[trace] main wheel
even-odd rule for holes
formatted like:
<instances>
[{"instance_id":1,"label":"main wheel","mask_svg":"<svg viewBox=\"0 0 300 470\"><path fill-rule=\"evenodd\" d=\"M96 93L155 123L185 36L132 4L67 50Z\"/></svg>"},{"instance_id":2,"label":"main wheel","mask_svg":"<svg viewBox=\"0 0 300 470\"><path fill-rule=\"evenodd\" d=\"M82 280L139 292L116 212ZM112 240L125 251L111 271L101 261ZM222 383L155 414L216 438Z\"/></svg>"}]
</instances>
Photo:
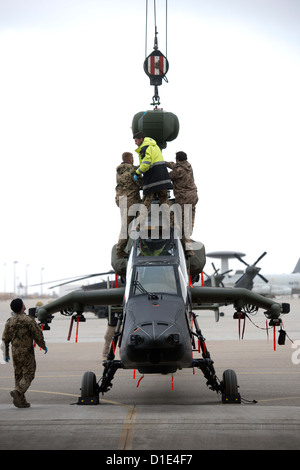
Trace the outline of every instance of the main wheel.
<instances>
[{"instance_id":1,"label":"main wheel","mask_svg":"<svg viewBox=\"0 0 300 470\"><path fill-rule=\"evenodd\" d=\"M93 372L87 371L89 372L85 372L82 378L81 389L81 397L93 397L97 395L97 389L96 376Z\"/></svg>"},{"instance_id":2,"label":"main wheel","mask_svg":"<svg viewBox=\"0 0 300 470\"><path fill-rule=\"evenodd\" d=\"M223 372L223 396L235 398L235 397L239 397L238 389L237 378L236 374L234 370L228 369Z\"/></svg>"}]
</instances>

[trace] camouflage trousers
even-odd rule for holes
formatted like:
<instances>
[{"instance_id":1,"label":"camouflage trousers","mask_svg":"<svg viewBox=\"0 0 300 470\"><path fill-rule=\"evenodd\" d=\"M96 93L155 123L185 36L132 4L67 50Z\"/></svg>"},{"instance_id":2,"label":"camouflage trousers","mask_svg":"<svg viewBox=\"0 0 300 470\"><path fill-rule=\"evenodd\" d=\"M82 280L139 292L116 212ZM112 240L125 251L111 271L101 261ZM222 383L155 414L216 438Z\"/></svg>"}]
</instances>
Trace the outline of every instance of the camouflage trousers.
<instances>
[{"instance_id":1,"label":"camouflage trousers","mask_svg":"<svg viewBox=\"0 0 300 470\"><path fill-rule=\"evenodd\" d=\"M127 244L129 235L128 234L128 228L133 220L135 216L129 216L125 214L126 215L122 215L122 231L123 235L119 237L119 239L116 247L116 251L117 257L119 257L123 255ZM126 237L125 239L125 235L126 233Z\"/></svg>"},{"instance_id":2,"label":"camouflage trousers","mask_svg":"<svg viewBox=\"0 0 300 470\"><path fill-rule=\"evenodd\" d=\"M27 390L30 386L35 376L36 367L36 363L34 353L20 354L14 352L13 356L13 360L15 380L15 389L23 396Z\"/></svg>"},{"instance_id":3,"label":"camouflage trousers","mask_svg":"<svg viewBox=\"0 0 300 470\"><path fill-rule=\"evenodd\" d=\"M164 189L162 190L157 191L154 193L149 193L143 196L142 202L146 208L147 212L143 212L145 213L140 215L140 227L144 227L147 217L147 213L149 212L154 196L156 195L159 201L160 205L166 205L170 207L170 203L168 197L168 191ZM164 211L164 206L162 206L163 208L162 210L165 215L167 221L170 217L169 223L171 227L173 227L174 221L174 216L172 211L171 214L168 210Z\"/></svg>"},{"instance_id":4,"label":"camouflage trousers","mask_svg":"<svg viewBox=\"0 0 300 470\"><path fill-rule=\"evenodd\" d=\"M159 199L160 204L167 204L169 205L168 195L168 191L166 190L160 190L155 193L149 193L143 196L143 200L142 201L145 206L146 206L147 210L148 211L149 211L152 201L155 195L157 195L158 201Z\"/></svg>"}]
</instances>

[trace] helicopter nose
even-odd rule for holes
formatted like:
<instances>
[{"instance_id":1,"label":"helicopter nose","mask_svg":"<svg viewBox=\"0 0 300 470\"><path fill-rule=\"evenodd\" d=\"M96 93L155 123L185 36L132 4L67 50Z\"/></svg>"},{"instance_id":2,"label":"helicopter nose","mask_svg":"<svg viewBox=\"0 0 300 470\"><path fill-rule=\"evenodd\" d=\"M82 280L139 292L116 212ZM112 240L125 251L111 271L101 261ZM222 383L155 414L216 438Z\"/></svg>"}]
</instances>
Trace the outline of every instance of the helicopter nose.
<instances>
[{"instance_id":1,"label":"helicopter nose","mask_svg":"<svg viewBox=\"0 0 300 470\"><path fill-rule=\"evenodd\" d=\"M149 351L147 356L150 363L154 365L158 364L161 362L163 355L162 357L162 352L159 350L152 350L150 351Z\"/></svg>"},{"instance_id":2,"label":"helicopter nose","mask_svg":"<svg viewBox=\"0 0 300 470\"><path fill-rule=\"evenodd\" d=\"M157 364L164 359L167 351L171 351L180 347L181 339L180 335L177 329L174 325L163 322L148 322L148 323L137 326L129 336L128 346L130 347L131 351L135 351L142 354L142 350L146 356L148 361L152 364Z\"/></svg>"}]
</instances>

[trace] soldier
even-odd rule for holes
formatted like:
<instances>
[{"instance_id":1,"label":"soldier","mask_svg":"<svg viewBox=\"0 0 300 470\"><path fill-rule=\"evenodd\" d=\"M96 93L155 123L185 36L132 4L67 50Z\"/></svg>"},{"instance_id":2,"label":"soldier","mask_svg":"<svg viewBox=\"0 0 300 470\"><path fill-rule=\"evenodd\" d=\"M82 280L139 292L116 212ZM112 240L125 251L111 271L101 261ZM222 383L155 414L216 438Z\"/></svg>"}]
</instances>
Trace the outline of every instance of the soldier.
<instances>
[{"instance_id":1,"label":"soldier","mask_svg":"<svg viewBox=\"0 0 300 470\"><path fill-rule=\"evenodd\" d=\"M127 256L125 250L128 239L128 228L134 217L133 215L128 215L129 208L134 204L140 204L141 200L139 192L141 186L139 182L134 180L133 177L137 168L133 164L133 154L129 152L124 152L122 155L122 162L116 169L116 180L117 184L115 190L116 192L115 201L121 212L121 220L122 228L116 248L116 254L117 258L122 258ZM112 338L114 335L117 322L117 318L113 316L108 319L107 328L104 337L104 345L102 353L103 357L106 361Z\"/></svg>"},{"instance_id":2,"label":"soldier","mask_svg":"<svg viewBox=\"0 0 300 470\"><path fill-rule=\"evenodd\" d=\"M128 239L128 227L135 216L128 216L128 211L131 205L136 204L140 204L141 200L139 192L141 186L139 182L134 180L133 177L135 174L137 167L133 166L133 154L125 151L122 155L122 163L116 168L116 180L117 184L115 189L116 191L116 195L115 200L117 205L121 210L121 215L122 229L116 249L116 253L117 257L122 257L126 254L125 249Z\"/></svg>"},{"instance_id":3,"label":"soldier","mask_svg":"<svg viewBox=\"0 0 300 470\"><path fill-rule=\"evenodd\" d=\"M187 154L182 151L176 152L176 163L172 162L166 162L166 166L172 170L169 174L171 181L172 179L175 202L181 206L182 218L182 241L185 245L189 240L189 236L193 231L195 216L196 205L198 201L197 187L194 181L193 170L191 165L187 160ZM192 215L191 213L192 220L184 220L184 205L189 203L192 207ZM189 233L185 234L185 228L189 227ZM188 254L193 254L192 250L187 250ZM189 211L186 211L186 215L188 215ZM188 238L185 238L187 234Z\"/></svg>"},{"instance_id":4,"label":"soldier","mask_svg":"<svg viewBox=\"0 0 300 470\"><path fill-rule=\"evenodd\" d=\"M9 392L13 399L13 404L19 408L26 408L30 406L25 397L25 393L33 381L35 374L36 366L33 342L34 340L46 354L48 350L46 346L42 332L33 318L25 314L26 308L21 298L17 298L12 301L10 306L15 315L8 319L6 323L2 338L5 346L5 361L9 363L9 344L12 343L12 354L15 378L15 389Z\"/></svg>"},{"instance_id":5,"label":"soldier","mask_svg":"<svg viewBox=\"0 0 300 470\"><path fill-rule=\"evenodd\" d=\"M135 143L138 147L136 150L139 156L140 166L136 171L135 180L138 176L143 175L143 203L146 207L147 211L149 211L154 195L156 194L159 200L160 204L169 204L168 195L168 190L172 188L172 183L169 177L161 150L154 139L145 136L144 132L139 132L133 135ZM145 221L141 219L141 227ZM171 219L171 225L173 223Z\"/></svg>"}]
</instances>

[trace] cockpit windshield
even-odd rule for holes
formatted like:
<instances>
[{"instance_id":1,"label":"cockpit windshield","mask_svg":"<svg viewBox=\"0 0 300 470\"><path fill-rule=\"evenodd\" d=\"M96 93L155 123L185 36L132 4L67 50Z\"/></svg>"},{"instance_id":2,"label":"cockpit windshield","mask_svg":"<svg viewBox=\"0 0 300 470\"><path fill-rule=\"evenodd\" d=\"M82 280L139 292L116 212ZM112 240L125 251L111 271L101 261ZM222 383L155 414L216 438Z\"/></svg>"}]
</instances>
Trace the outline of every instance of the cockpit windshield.
<instances>
[{"instance_id":1,"label":"cockpit windshield","mask_svg":"<svg viewBox=\"0 0 300 470\"><path fill-rule=\"evenodd\" d=\"M138 266L135 271L133 285L133 295L140 295L146 292L149 293L155 293L176 294L178 293L177 288L175 276L174 266L154 266Z\"/></svg>"}]
</instances>

